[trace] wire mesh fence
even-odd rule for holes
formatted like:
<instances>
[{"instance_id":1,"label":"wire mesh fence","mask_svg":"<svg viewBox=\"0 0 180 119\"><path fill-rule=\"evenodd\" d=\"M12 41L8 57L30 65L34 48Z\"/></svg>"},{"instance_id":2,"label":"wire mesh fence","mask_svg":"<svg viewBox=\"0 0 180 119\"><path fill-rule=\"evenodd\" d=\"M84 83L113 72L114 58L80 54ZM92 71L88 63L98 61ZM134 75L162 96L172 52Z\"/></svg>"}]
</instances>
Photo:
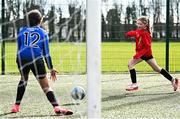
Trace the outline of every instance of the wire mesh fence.
<instances>
[{"instance_id":1,"label":"wire mesh fence","mask_svg":"<svg viewBox=\"0 0 180 119\"><path fill-rule=\"evenodd\" d=\"M86 2L82 0L72 0L66 1L50 0L31 0L27 1L23 0L6 0L4 9L5 11L5 22L2 22L2 15L0 18L1 19L0 26L0 31L2 31L1 27L5 25L5 31L0 33L1 40L1 46L2 46L2 41L5 41L5 54L0 57L5 59L5 73L17 73L18 71L16 64L16 51L17 49L16 44L17 34L19 31L20 27L26 25L25 18L27 12L32 9L39 9L42 13L44 17L43 23L44 22L43 26L47 31L50 37L50 49L53 61L54 66L62 73L86 73ZM128 72L127 64L129 59L131 59L134 53L135 46L134 39L126 39L123 34L128 31L136 28L136 19L141 15L148 16L151 22L151 27L153 39L153 54L157 61L160 66L165 67L165 50L166 26L165 28L166 22L166 0L128 0L124 3L122 0L116 1L108 0L102 1L102 71L106 73L111 72ZM175 72L180 71L180 53L179 49L180 43L180 26L179 13L180 9L179 4L179 0L170 1L170 49L170 56L169 60L170 62L169 66L171 72ZM143 64L137 65L137 70L145 72L152 72L152 69L145 63L141 63ZM4 34L4 38L1 37L2 34ZM2 59L0 62L2 68ZM0 7L2 9L3 9L1 5ZM1 47L1 52L3 48Z\"/></svg>"}]
</instances>

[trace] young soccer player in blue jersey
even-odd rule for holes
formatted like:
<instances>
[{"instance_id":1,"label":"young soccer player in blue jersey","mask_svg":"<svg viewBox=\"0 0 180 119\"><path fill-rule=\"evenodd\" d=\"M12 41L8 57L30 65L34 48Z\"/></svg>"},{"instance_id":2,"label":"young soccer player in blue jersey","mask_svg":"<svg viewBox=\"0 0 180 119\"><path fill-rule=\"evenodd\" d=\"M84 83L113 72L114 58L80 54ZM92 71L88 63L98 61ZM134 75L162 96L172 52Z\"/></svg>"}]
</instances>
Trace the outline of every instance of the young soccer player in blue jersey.
<instances>
[{"instance_id":1,"label":"young soccer player in blue jersey","mask_svg":"<svg viewBox=\"0 0 180 119\"><path fill-rule=\"evenodd\" d=\"M29 73L30 71L31 70L38 81L41 87L45 94L46 94L47 98L52 105L55 113L59 114L70 115L74 113L70 110L66 109L60 107L52 90L48 82L48 79L46 75L46 71L44 62L43 58L45 59L47 66L50 71L51 75L51 80L55 81L56 79L56 75L57 71L53 69L53 67L51 57L49 51L49 40L48 35L45 30L40 27L43 18L42 17L41 13L37 10L33 10L27 13L27 20L28 26L21 29L18 35L18 41L17 62L18 68L19 70L21 75L21 79L18 85L17 92L16 100L11 110L11 112L15 113L20 111L20 104L24 94L27 85Z\"/></svg>"}]
</instances>

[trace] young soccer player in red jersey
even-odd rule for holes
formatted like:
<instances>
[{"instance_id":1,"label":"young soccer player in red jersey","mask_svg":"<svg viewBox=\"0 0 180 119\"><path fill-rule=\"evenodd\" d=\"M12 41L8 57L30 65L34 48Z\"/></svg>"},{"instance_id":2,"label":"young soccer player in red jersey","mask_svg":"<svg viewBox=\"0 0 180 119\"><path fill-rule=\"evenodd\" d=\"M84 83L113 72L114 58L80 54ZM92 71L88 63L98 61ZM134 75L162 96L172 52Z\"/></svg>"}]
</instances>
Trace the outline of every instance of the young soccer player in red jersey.
<instances>
[{"instance_id":1,"label":"young soccer player in red jersey","mask_svg":"<svg viewBox=\"0 0 180 119\"><path fill-rule=\"evenodd\" d=\"M70 110L66 109L60 107L57 101L53 91L50 86L46 74L46 70L43 58L44 58L49 69L51 74L51 78L54 82L56 79L56 75L57 71L53 69L53 67L49 50L49 40L48 35L45 30L40 27L43 18L42 17L41 13L37 10L30 10L32 11L28 12L27 17L28 26L23 27L20 31L18 35L18 40L17 63L19 71L21 75L21 79L18 85L17 90L17 94L15 103L12 108L10 112L16 113L20 111L20 107L21 101L25 92L25 91L27 84L30 70L31 70L38 81L41 87L45 94L46 94L47 98L53 107L54 108L54 112L58 114L69 115L73 114L74 113ZM42 108L44 107L40 107L38 108Z\"/></svg>"},{"instance_id":2,"label":"young soccer player in red jersey","mask_svg":"<svg viewBox=\"0 0 180 119\"><path fill-rule=\"evenodd\" d=\"M152 40L151 36L149 19L145 17L139 17L141 18L137 19L137 26L138 28L136 30L130 31L126 33L125 34L126 37L134 37L136 40L136 53L133 57L129 62L128 64L128 68L129 70L132 83L125 89L128 91L138 90L138 87L136 79L136 71L134 67L137 64L144 60L151 66L153 70L161 74L170 81L171 81L172 85L174 89L174 91L176 91L178 87L178 80L177 78L173 78L166 70L162 68L157 64L155 59L152 54L151 44Z\"/></svg>"}]
</instances>

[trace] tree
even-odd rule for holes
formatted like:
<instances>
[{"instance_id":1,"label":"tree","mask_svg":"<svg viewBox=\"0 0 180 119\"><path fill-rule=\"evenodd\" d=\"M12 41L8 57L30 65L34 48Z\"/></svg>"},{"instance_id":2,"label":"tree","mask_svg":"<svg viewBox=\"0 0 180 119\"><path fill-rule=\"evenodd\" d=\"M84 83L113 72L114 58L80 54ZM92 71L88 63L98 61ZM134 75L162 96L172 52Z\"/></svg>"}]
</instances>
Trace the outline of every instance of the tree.
<instances>
[{"instance_id":1,"label":"tree","mask_svg":"<svg viewBox=\"0 0 180 119\"><path fill-rule=\"evenodd\" d=\"M70 19L68 26L68 35L71 35L69 37L69 41L75 41L74 33L73 29L75 26L75 16L74 18L76 9L75 6L75 4L71 4L73 3L69 4L68 7L70 16L69 20Z\"/></svg>"},{"instance_id":2,"label":"tree","mask_svg":"<svg viewBox=\"0 0 180 119\"><path fill-rule=\"evenodd\" d=\"M23 2L23 8L24 20L24 24L27 24L28 26L28 19L26 19L26 15L30 10L37 9L41 12L42 15L44 15L44 7L46 3L44 0L34 1L36 0L29 0L31 1L27 0Z\"/></svg>"},{"instance_id":3,"label":"tree","mask_svg":"<svg viewBox=\"0 0 180 119\"><path fill-rule=\"evenodd\" d=\"M15 8L13 12L14 19L16 19L16 23L17 33L17 35L21 26L20 22L21 23L20 21L19 23L20 19L20 8L22 3L21 0L17 0L15 1L16 5L15 3Z\"/></svg>"},{"instance_id":4,"label":"tree","mask_svg":"<svg viewBox=\"0 0 180 119\"><path fill-rule=\"evenodd\" d=\"M9 31L10 26L13 26L13 32L12 36L15 37L15 34L19 32L20 27L26 24L27 22L28 21L22 22L22 20L20 19L20 15L22 11L21 8L23 8L24 20L26 19L25 17L27 12L33 9L37 9L41 11L42 15L44 13L43 6L47 3L43 0L39 0L39 2L38 2L34 0L29 1L29 0L22 1L20 0L6 0L6 4L7 8L5 12L5 18L6 22L10 23L11 24L6 24L6 32L7 37L11 35Z\"/></svg>"},{"instance_id":5,"label":"tree","mask_svg":"<svg viewBox=\"0 0 180 119\"><path fill-rule=\"evenodd\" d=\"M12 0L14 1L10 0L7 0L7 4L9 12L10 12L12 13L8 15L10 15L9 17L10 19L10 16L14 19L13 20L12 23L14 27L13 28L13 37L15 37L15 34L18 33L20 26L20 22L21 24L20 19L20 13L21 1L19 0Z\"/></svg>"},{"instance_id":6,"label":"tree","mask_svg":"<svg viewBox=\"0 0 180 119\"><path fill-rule=\"evenodd\" d=\"M170 11L169 18L169 22L170 26L169 24L169 29L171 32L170 31L169 35L172 39L173 35L174 27L174 15L173 2L170 2Z\"/></svg>"},{"instance_id":7,"label":"tree","mask_svg":"<svg viewBox=\"0 0 180 119\"><path fill-rule=\"evenodd\" d=\"M157 39L158 35L161 39L163 37L163 33L162 32L163 28L162 24L163 25L161 21L162 17L162 11L161 13L162 9L162 1L160 0L152 0L152 3L153 7L152 5L153 17L153 26L154 26L153 30L154 28L153 37L156 37Z\"/></svg>"},{"instance_id":8,"label":"tree","mask_svg":"<svg viewBox=\"0 0 180 119\"><path fill-rule=\"evenodd\" d=\"M55 20L55 6L53 5L52 4L51 9L48 13L47 15L48 17L48 24L49 32L50 40L54 40L52 39L53 37L52 36L54 35L55 31L55 22L54 24Z\"/></svg>"},{"instance_id":9,"label":"tree","mask_svg":"<svg viewBox=\"0 0 180 119\"><path fill-rule=\"evenodd\" d=\"M132 24L135 25L136 23L137 16L136 13L136 5L134 1L132 4L131 12L132 20Z\"/></svg>"},{"instance_id":10,"label":"tree","mask_svg":"<svg viewBox=\"0 0 180 119\"><path fill-rule=\"evenodd\" d=\"M68 6L69 10L69 15L70 15L68 23L68 35L67 39L72 42L75 42L80 41L80 43L83 39L83 28L82 28L84 24L82 16L82 12L83 12L81 5L78 5L78 3L76 0L74 3L70 3Z\"/></svg>"},{"instance_id":11,"label":"tree","mask_svg":"<svg viewBox=\"0 0 180 119\"><path fill-rule=\"evenodd\" d=\"M120 16L118 11L118 7L117 4L114 4L114 6L115 8L109 10L106 17L108 30L109 34L110 41L119 41L120 37L119 32L120 27L119 29L120 25Z\"/></svg>"},{"instance_id":12,"label":"tree","mask_svg":"<svg viewBox=\"0 0 180 119\"><path fill-rule=\"evenodd\" d=\"M137 17L136 12L136 7L135 2L132 2L132 6L129 6L129 4L126 8L126 11L125 24L135 24L136 22Z\"/></svg>"},{"instance_id":13,"label":"tree","mask_svg":"<svg viewBox=\"0 0 180 119\"><path fill-rule=\"evenodd\" d=\"M139 4L140 2L139 6L140 4L140 15L145 16L147 16L147 13L149 9L148 7L144 7L146 6L142 3L146 3L141 1L143 0L140 0Z\"/></svg>"},{"instance_id":14,"label":"tree","mask_svg":"<svg viewBox=\"0 0 180 119\"><path fill-rule=\"evenodd\" d=\"M7 22L7 24L5 24L5 34L6 32L5 38L8 38L11 34L9 32L9 28L12 24L11 20L13 9L14 9L13 0L8 0L6 1L7 9L5 11L5 22Z\"/></svg>"},{"instance_id":15,"label":"tree","mask_svg":"<svg viewBox=\"0 0 180 119\"><path fill-rule=\"evenodd\" d=\"M126 8L126 14L125 21L124 30L127 31L131 30L135 28L136 19L137 19L136 11L136 7L135 2L132 2L132 6L128 5Z\"/></svg>"},{"instance_id":16,"label":"tree","mask_svg":"<svg viewBox=\"0 0 180 119\"><path fill-rule=\"evenodd\" d=\"M131 18L131 12L132 14L131 8L132 7L128 6L126 8L126 15L125 20L125 24L130 24Z\"/></svg>"},{"instance_id":17,"label":"tree","mask_svg":"<svg viewBox=\"0 0 180 119\"><path fill-rule=\"evenodd\" d=\"M176 22L177 20L176 27L176 38L179 38L179 24L180 20L179 15L180 17L179 8L180 10L179 3L180 5L179 0L176 0L175 3L176 8L175 6L176 10Z\"/></svg>"},{"instance_id":18,"label":"tree","mask_svg":"<svg viewBox=\"0 0 180 119\"><path fill-rule=\"evenodd\" d=\"M102 31L101 33L102 41L105 41L107 39L107 35L106 31L107 33L106 26L106 22L103 14L101 15L102 21L101 19L102 29L101 27Z\"/></svg>"},{"instance_id":19,"label":"tree","mask_svg":"<svg viewBox=\"0 0 180 119\"><path fill-rule=\"evenodd\" d=\"M152 0L153 8L152 6L153 12L153 22L156 23L161 23L161 18L162 14L161 10L162 12L162 6L161 8L162 4L160 0L155 0L157 1L153 0Z\"/></svg>"},{"instance_id":20,"label":"tree","mask_svg":"<svg viewBox=\"0 0 180 119\"><path fill-rule=\"evenodd\" d=\"M62 36L62 29L64 25L63 24L64 20L63 22L62 14L62 11L60 7L59 7L58 11L59 15L59 23L58 21L59 30L58 34L59 42L63 41Z\"/></svg>"},{"instance_id":21,"label":"tree","mask_svg":"<svg viewBox=\"0 0 180 119\"><path fill-rule=\"evenodd\" d=\"M82 20L81 10L81 6L78 8L77 9L76 22L77 26L78 24L77 29L77 33L78 41L82 42L80 41L82 36L81 37L82 27L81 28L83 21L82 22L83 18Z\"/></svg>"}]
</instances>

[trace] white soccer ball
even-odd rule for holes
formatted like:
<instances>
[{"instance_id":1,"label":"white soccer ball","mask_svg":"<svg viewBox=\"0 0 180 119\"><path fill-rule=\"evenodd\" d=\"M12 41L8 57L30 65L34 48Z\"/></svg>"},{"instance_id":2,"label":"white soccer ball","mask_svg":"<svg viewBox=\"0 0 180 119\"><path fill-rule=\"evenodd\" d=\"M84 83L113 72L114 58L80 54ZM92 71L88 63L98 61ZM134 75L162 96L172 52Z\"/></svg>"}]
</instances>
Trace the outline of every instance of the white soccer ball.
<instances>
[{"instance_id":1,"label":"white soccer ball","mask_svg":"<svg viewBox=\"0 0 180 119\"><path fill-rule=\"evenodd\" d=\"M74 100L80 100L84 99L85 95L85 91L81 86L77 86L73 88L71 92L71 95Z\"/></svg>"}]
</instances>

